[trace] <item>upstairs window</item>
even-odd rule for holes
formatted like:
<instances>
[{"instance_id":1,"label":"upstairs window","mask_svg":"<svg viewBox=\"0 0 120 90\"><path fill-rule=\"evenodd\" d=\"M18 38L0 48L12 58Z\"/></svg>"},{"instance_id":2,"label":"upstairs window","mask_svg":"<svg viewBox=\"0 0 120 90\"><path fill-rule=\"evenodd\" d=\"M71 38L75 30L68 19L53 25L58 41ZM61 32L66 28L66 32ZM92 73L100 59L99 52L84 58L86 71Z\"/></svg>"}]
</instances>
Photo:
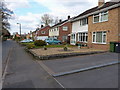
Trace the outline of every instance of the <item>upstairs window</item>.
<instances>
[{"instance_id":1,"label":"upstairs window","mask_svg":"<svg viewBox=\"0 0 120 90\"><path fill-rule=\"evenodd\" d=\"M108 21L108 12L102 12L101 15L101 21L103 22L104 21Z\"/></svg>"},{"instance_id":2,"label":"upstairs window","mask_svg":"<svg viewBox=\"0 0 120 90\"><path fill-rule=\"evenodd\" d=\"M106 12L102 12L98 14L95 14L93 17L93 23L103 22L108 21L108 11L104 11Z\"/></svg>"},{"instance_id":3,"label":"upstairs window","mask_svg":"<svg viewBox=\"0 0 120 90\"><path fill-rule=\"evenodd\" d=\"M68 29L68 27L66 26L64 26L62 27L63 31L67 31Z\"/></svg>"},{"instance_id":4,"label":"upstairs window","mask_svg":"<svg viewBox=\"0 0 120 90\"><path fill-rule=\"evenodd\" d=\"M45 31L41 31L41 34L45 34Z\"/></svg>"},{"instance_id":5,"label":"upstairs window","mask_svg":"<svg viewBox=\"0 0 120 90\"><path fill-rule=\"evenodd\" d=\"M80 26L83 26L88 24L88 18L84 18L80 20Z\"/></svg>"}]
</instances>

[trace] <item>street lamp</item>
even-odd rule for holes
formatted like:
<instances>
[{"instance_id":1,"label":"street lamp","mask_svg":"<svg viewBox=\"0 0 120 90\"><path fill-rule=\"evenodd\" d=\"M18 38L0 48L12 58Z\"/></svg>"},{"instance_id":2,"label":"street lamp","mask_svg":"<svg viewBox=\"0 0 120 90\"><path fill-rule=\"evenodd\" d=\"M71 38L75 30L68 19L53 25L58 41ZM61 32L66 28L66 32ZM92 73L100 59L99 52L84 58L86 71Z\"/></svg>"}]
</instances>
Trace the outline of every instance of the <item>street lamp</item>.
<instances>
[{"instance_id":1,"label":"street lamp","mask_svg":"<svg viewBox=\"0 0 120 90\"><path fill-rule=\"evenodd\" d=\"M20 31L20 37L21 35L21 23L16 23L19 25Z\"/></svg>"}]
</instances>

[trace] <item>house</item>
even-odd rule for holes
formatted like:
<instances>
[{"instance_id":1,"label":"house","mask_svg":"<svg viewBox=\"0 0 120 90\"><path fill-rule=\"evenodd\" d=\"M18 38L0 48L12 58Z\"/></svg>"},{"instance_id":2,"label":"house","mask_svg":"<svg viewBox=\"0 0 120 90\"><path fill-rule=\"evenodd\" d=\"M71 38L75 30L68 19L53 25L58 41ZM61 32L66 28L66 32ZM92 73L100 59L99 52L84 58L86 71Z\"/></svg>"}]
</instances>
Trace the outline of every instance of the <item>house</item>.
<instances>
[{"instance_id":1,"label":"house","mask_svg":"<svg viewBox=\"0 0 120 90\"><path fill-rule=\"evenodd\" d=\"M41 25L41 27L37 32L37 40L44 40L49 37L49 32L50 26L45 26Z\"/></svg>"},{"instance_id":2,"label":"house","mask_svg":"<svg viewBox=\"0 0 120 90\"><path fill-rule=\"evenodd\" d=\"M29 32L26 36L26 39L30 39L30 33Z\"/></svg>"},{"instance_id":3,"label":"house","mask_svg":"<svg viewBox=\"0 0 120 90\"><path fill-rule=\"evenodd\" d=\"M70 39L71 44L75 45L78 41L80 42L87 43L88 47L93 48L100 49L109 50L109 46L110 42L116 41L116 42L120 41L120 31L119 27L120 23L119 19L120 17L119 10L120 12L120 0L107 2L106 1L106 4L104 0L98 0L98 6L95 7L91 9L87 10L81 14L75 17L73 21L72 22L72 26L71 41Z\"/></svg>"},{"instance_id":4,"label":"house","mask_svg":"<svg viewBox=\"0 0 120 90\"><path fill-rule=\"evenodd\" d=\"M50 28L49 32L49 36L52 38L55 38L63 42L67 42L70 43L70 35L69 34L71 33L72 29L72 22L71 24L72 17L71 19L69 15L67 19L67 20L62 21L60 20L58 24L56 24Z\"/></svg>"}]
</instances>

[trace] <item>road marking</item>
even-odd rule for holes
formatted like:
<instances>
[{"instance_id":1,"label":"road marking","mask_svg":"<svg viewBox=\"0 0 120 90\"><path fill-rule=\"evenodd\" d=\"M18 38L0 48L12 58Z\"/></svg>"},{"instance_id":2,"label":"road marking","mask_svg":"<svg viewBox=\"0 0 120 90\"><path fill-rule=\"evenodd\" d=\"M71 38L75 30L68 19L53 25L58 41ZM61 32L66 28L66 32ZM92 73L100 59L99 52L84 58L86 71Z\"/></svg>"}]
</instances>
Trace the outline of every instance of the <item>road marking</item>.
<instances>
[{"instance_id":1,"label":"road marking","mask_svg":"<svg viewBox=\"0 0 120 90\"><path fill-rule=\"evenodd\" d=\"M57 74L53 74L53 77L57 77L71 74L81 72L90 70L104 67L112 65L119 64L120 62L120 61L116 61L112 62L105 64L98 65L90 67L79 69L66 72L62 72Z\"/></svg>"},{"instance_id":2,"label":"road marking","mask_svg":"<svg viewBox=\"0 0 120 90\"><path fill-rule=\"evenodd\" d=\"M55 74L52 70L47 67L42 61L35 61L40 64L40 65L49 75L53 77L53 78L60 86L66 90L64 86L55 78L54 79L53 74Z\"/></svg>"},{"instance_id":3,"label":"road marking","mask_svg":"<svg viewBox=\"0 0 120 90\"><path fill-rule=\"evenodd\" d=\"M8 55L6 59L5 67L3 71L2 72L2 83L4 83L4 80L7 73L7 70L10 58L11 53L13 49L14 48L10 48Z\"/></svg>"}]
</instances>

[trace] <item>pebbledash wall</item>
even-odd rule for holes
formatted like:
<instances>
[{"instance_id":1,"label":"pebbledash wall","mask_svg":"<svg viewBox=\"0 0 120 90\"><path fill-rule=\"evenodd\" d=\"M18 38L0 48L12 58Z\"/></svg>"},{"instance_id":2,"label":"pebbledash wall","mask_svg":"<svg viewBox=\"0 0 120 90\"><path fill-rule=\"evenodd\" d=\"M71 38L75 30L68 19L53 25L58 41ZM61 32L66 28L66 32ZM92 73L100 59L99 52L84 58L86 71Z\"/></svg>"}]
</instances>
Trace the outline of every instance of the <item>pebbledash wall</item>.
<instances>
[{"instance_id":1,"label":"pebbledash wall","mask_svg":"<svg viewBox=\"0 0 120 90\"><path fill-rule=\"evenodd\" d=\"M120 29L118 27L118 23L120 19L119 18L120 16L118 13L120 9L120 6L119 8L115 8L115 9L108 10L108 21L96 23L93 23L93 16L89 16L88 21L89 22L88 25L88 45L90 48L94 48L99 49L109 50L110 42L116 42L120 41L117 39L119 39ZM97 43L93 42L93 33L96 32L106 32L106 42L104 43ZM119 15L119 17L117 16Z\"/></svg>"}]
</instances>

